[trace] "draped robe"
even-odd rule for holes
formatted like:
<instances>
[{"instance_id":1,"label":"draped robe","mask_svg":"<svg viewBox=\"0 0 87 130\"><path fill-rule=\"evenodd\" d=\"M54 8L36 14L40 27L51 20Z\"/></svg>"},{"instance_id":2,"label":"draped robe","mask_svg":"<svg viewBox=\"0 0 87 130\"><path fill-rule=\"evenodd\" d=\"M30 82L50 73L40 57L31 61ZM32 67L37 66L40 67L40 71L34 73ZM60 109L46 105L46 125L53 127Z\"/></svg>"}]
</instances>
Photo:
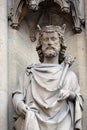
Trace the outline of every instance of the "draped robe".
<instances>
[{"instance_id":1,"label":"draped robe","mask_svg":"<svg viewBox=\"0 0 87 130\"><path fill-rule=\"evenodd\" d=\"M76 75L71 71L69 69L64 80L62 88L60 88L59 83L61 76L63 72L63 68L61 65L55 64L47 64L41 63L43 64L38 64L29 66L24 74L21 75L19 79L19 83L16 90L13 93L13 104L16 111L18 115L18 118L15 123L15 129L18 130L73 130L76 128L78 128L79 130L83 129L81 127L81 123L83 107L83 101L82 97L80 93L80 89ZM59 100L59 94L61 89L69 90L75 93L76 95L75 101L71 101L68 99L60 101ZM30 109L26 114L25 118L23 118L18 110L18 105L20 102L21 101L28 105ZM18 98L18 95L22 95L22 98Z\"/></svg>"}]
</instances>

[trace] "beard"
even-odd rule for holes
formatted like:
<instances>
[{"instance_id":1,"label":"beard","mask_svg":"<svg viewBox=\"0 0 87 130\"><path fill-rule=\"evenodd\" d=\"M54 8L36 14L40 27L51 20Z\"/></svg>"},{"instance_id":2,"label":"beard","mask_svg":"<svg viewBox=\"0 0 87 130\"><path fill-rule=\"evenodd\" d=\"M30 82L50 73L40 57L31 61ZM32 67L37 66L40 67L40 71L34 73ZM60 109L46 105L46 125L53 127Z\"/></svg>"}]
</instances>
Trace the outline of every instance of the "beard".
<instances>
[{"instance_id":1,"label":"beard","mask_svg":"<svg viewBox=\"0 0 87 130\"><path fill-rule=\"evenodd\" d=\"M44 56L48 58L56 57L59 53L58 49L57 49L53 47L47 47L43 52Z\"/></svg>"}]
</instances>

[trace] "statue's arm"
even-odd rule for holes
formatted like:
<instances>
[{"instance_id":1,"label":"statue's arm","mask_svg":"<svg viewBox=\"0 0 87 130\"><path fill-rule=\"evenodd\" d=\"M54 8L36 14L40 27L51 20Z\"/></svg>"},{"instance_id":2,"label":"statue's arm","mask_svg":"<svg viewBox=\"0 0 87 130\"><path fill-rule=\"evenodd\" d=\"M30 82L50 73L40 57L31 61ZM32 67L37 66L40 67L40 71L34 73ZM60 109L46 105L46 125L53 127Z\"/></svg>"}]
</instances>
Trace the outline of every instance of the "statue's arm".
<instances>
[{"instance_id":1,"label":"statue's arm","mask_svg":"<svg viewBox=\"0 0 87 130\"><path fill-rule=\"evenodd\" d=\"M71 101L75 101L77 95L81 95L80 92L80 88L78 82L77 76L75 75L76 74L71 71L69 71L66 76L65 79L63 86L63 87L60 91L60 92L59 96L60 100L66 100L67 99Z\"/></svg>"},{"instance_id":2,"label":"statue's arm","mask_svg":"<svg viewBox=\"0 0 87 130\"><path fill-rule=\"evenodd\" d=\"M83 107L84 101L80 91L80 88L77 76L74 74L73 73L72 80L72 90L75 94L76 95L74 103L74 110L75 114L74 112L75 116L75 127L74 125L75 129L76 130L78 130L76 129L81 130L82 128L82 119Z\"/></svg>"},{"instance_id":3,"label":"statue's arm","mask_svg":"<svg viewBox=\"0 0 87 130\"><path fill-rule=\"evenodd\" d=\"M71 83L70 90L71 93L69 98L72 99L74 99L75 100L77 96L80 97L82 97L80 90L80 88L77 76L76 75L74 72L71 72L71 81L70 85Z\"/></svg>"},{"instance_id":4,"label":"statue's arm","mask_svg":"<svg viewBox=\"0 0 87 130\"><path fill-rule=\"evenodd\" d=\"M70 91L69 94L69 100L74 101L76 97L76 94L72 91Z\"/></svg>"},{"instance_id":5,"label":"statue's arm","mask_svg":"<svg viewBox=\"0 0 87 130\"><path fill-rule=\"evenodd\" d=\"M13 92L12 96L12 100L14 108L17 113L17 114L21 114L25 115L28 108L26 104L25 103L25 94L26 96L25 91L26 88L23 87L25 87L24 84L24 76L20 76L19 79L17 87L17 89Z\"/></svg>"}]
</instances>

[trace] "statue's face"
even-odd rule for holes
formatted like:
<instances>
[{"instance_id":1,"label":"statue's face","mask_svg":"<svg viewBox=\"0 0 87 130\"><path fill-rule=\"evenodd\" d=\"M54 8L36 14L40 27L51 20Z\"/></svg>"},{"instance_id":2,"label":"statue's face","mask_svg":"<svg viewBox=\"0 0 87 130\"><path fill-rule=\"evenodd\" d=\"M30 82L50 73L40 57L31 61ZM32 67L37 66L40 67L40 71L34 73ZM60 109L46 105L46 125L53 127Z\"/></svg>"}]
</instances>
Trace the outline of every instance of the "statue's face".
<instances>
[{"instance_id":1,"label":"statue's face","mask_svg":"<svg viewBox=\"0 0 87 130\"><path fill-rule=\"evenodd\" d=\"M27 4L28 4L30 9L34 10L38 10L38 2L35 0L26 0Z\"/></svg>"},{"instance_id":2,"label":"statue's face","mask_svg":"<svg viewBox=\"0 0 87 130\"><path fill-rule=\"evenodd\" d=\"M53 32L47 33L48 32L43 32L42 41L42 50L45 57L54 57L58 55L60 50L60 46L59 39L57 32Z\"/></svg>"}]
</instances>

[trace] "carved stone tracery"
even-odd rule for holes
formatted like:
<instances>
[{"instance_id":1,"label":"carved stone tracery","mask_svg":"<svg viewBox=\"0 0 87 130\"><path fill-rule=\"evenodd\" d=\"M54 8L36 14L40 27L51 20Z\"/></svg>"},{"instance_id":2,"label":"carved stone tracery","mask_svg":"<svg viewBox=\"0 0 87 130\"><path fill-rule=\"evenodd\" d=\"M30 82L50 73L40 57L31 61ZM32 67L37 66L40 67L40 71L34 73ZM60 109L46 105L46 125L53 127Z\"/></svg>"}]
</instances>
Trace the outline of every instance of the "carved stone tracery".
<instances>
[{"instance_id":1,"label":"carved stone tracery","mask_svg":"<svg viewBox=\"0 0 87 130\"><path fill-rule=\"evenodd\" d=\"M28 16L28 14L32 13L33 15L36 12L38 12L37 18L35 20L32 24L31 28L30 29L30 38L33 43L36 39L36 28L39 22L39 21L43 14L48 14L49 18L47 19L49 19L49 23L47 24L51 24L50 19L50 14L51 12L55 14L60 15L63 17L65 16L67 20L72 19L73 25L72 27L75 33L80 33L82 30L82 25L84 25L84 5L83 0L53 0L55 1L51 0L17 0L14 4L13 9L9 18L11 20L11 24L12 28L17 29L18 29L23 19Z\"/></svg>"}]
</instances>

